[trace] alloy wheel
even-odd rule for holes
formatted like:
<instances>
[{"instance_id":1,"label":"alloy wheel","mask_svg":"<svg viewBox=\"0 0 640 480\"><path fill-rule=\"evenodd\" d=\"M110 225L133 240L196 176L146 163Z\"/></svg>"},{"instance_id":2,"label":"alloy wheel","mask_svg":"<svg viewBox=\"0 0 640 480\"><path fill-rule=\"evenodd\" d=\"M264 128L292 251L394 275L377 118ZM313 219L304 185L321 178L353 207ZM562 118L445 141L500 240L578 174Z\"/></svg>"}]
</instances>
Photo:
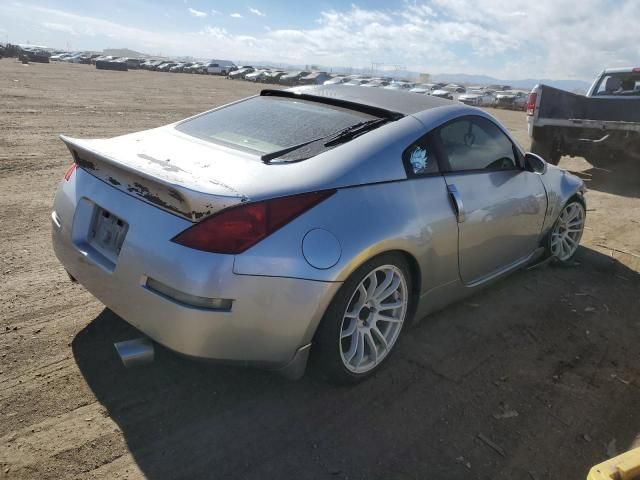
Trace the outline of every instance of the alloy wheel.
<instances>
[{"instance_id":1,"label":"alloy wheel","mask_svg":"<svg viewBox=\"0 0 640 480\"><path fill-rule=\"evenodd\" d=\"M583 232L585 216L585 211L583 205L578 202L572 202L565 206L558 219L551 234L551 252L559 261L565 261L571 258L577 250Z\"/></svg>"},{"instance_id":2,"label":"alloy wheel","mask_svg":"<svg viewBox=\"0 0 640 480\"><path fill-rule=\"evenodd\" d=\"M408 297L407 283L403 271L393 265L383 265L372 270L359 284L351 296L342 320L339 339L341 359L346 369L353 373L361 374L372 370L386 357L393 347L399 335L407 313Z\"/></svg>"}]
</instances>

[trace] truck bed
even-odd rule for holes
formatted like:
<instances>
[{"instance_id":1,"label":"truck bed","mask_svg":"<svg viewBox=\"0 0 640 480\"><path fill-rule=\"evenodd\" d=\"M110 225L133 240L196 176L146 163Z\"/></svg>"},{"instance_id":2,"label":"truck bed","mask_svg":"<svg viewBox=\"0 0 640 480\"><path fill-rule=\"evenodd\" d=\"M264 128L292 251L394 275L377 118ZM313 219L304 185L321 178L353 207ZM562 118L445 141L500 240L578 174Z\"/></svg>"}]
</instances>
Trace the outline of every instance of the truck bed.
<instances>
[{"instance_id":1,"label":"truck bed","mask_svg":"<svg viewBox=\"0 0 640 480\"><path fill-rule=\"evenodd\" d=\"M538 114L538 119L543 120L547 119L568 120L584 120L607 121L631 123L640 123L640 97L601 98L595 97L587 97L583 95L576 94L545 85L539 85L539 92L541 97Z\"/></svg>"},{"instance_id":2,"label":"truck bed","mask_svg":"<svg viewBox=\"0 0 640 480\"><path fill-rule=\"evenodd\" d=\"M557 164L563 155L582 156L594 164L600 162L627 156L640 157L640 96L600 97L590 97L569 92L545 85L537 85L533 92L537 95L537 104L533 110L529 107L528 125L529 133L532 139L531 150L540 155L551 163Z\"/></svg>"}]
</instances>

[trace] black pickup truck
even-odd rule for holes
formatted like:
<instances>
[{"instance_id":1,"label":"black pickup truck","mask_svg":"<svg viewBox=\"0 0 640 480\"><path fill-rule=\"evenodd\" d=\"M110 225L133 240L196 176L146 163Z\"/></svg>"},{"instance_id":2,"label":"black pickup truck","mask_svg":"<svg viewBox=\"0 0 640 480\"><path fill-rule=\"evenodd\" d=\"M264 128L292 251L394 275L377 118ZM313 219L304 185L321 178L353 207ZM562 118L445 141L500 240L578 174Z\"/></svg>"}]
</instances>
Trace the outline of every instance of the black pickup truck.
<instances>
[{"instance_id":1,"label":"black pickup truck","mask_svg":"<svg viewBox=\"0 0 640 480\"><path fill-rule=\"evenodd\" d=\"M528 133L532 140L531 151L538 154L550 163L557 164L563 155L586 157L592 164L624 157L633 157L640 158L640 67L638 68L620 68L604 70L594 82L586 95L579 95L544 85L537 85L529 95L527 105Z\"/></svg>"}]
</instances>

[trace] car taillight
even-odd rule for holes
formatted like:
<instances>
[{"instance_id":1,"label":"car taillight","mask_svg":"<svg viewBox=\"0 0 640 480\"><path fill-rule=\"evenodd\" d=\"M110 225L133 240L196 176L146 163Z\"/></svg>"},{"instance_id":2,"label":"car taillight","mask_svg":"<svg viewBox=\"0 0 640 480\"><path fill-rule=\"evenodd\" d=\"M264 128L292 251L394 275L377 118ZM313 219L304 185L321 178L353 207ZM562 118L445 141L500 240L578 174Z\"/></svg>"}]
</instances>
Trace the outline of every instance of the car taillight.
<instances>
[{"instance_id":1,"label":"car taillight","mask_svg":"<svg viewBox=\"0 0 640 480\"><path fill-rule=\"evenodd\" d=\"M76 169L77 165L74 161L67 170L64 176L64 180L68 182Z\"/></svg>"},{"instance_id":2,"label":"car taillight","mask_svg":"<svg viewBox=\"0 0 640 480\"><path fill-rule=\"evenodd\" d=\"M300 215L334 194L336 190L323 191L278 198L252 203L237 205L221 211L181 232L172 239L173 242L195 249L214 253L231 254L237 254L241 253L270 235Z\"/></svg>"},{"instance_id":3,"label":"car taillight","mask_svg":"<svg viewBox=\"0 0 640 480\"><path fill-rule=\"evenodd\" d=\"M526 114L530 116L534 115L537 97L537 92L533 92L529 94L527 102L527 107Z\"/></svg>"}]
</instances>

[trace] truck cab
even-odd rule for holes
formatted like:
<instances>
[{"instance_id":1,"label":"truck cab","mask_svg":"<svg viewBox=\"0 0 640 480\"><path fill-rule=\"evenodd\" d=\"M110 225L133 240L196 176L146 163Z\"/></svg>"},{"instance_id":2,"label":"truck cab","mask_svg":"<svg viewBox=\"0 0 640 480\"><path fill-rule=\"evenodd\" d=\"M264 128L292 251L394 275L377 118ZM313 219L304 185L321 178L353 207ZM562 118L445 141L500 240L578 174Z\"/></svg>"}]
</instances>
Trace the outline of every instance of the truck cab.
<instances>
[{"instance_id":1,"label":"truck cab","mask_svg":"<svg viewBox=\"0 0 640 480\"><path fill-rule=\"evenodd\" d=\"M588 97L609 98L632 97L640 98L640 67L635 68L614 68L604 70L600 75L593 83L586 96Z\"/></svg>"}]
</instances>

